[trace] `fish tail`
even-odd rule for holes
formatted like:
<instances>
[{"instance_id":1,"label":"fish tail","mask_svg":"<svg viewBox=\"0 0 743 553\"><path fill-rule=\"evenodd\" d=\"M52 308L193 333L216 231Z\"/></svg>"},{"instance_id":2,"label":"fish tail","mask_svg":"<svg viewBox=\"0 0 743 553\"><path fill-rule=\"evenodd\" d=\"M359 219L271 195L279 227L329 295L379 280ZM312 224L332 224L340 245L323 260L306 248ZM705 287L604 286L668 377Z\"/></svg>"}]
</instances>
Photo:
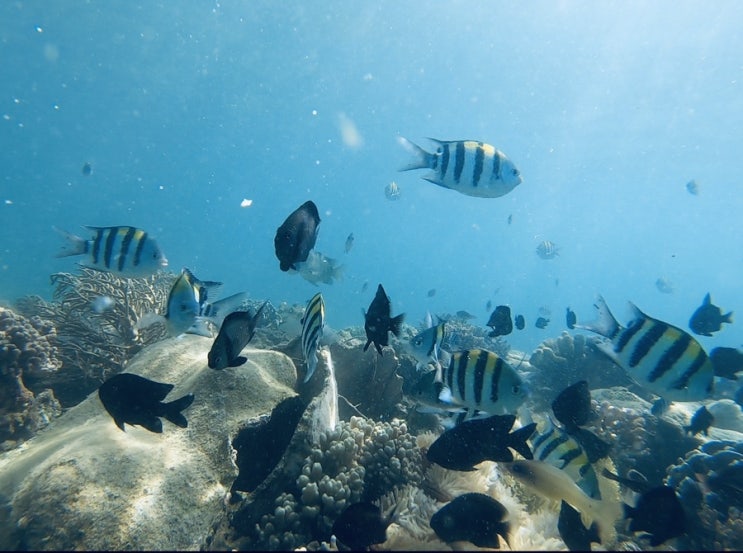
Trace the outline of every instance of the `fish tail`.
<instances>
[{"instance_id":1,"label":"fish tail","mask_svg":"<svg viewBox=\"0 0 743 553\"><path fill-rule=\"evenodd\" d=\"M182 428L186 428L188 425L187 418L180 412L191 405L194 399L194 394L188 394L178 399L164 404L164 417L174 424Z\"/></svg>"},{"instance_id":2,"label":"fish tail","mask_svg":"<svg viewBox=\"0 0 743 553\"><path fill-rule=\"evenodd\" d=\"M723 322L725 322L731 324L733 323L733 311L731 311L729 312L723 316Z\"/></svg>"},{"instance_id":3,"label":"fish tail","mask_svg":"<svg viewBox=\"0 0 743 553\"><path fill-rule=\"evenodd\" d=\"M88 252L89 246L89 241L78 236L53 226L53 229L65 238L66 242L56 257L65 257L83 254Z\"/></svg>"},{"instance_id":4,"label":"fish tail","mask_svg":"<svg viewBox=\"0 0 743 553\"><path fill-rule=\"evenodd\" d=\"M583 324L574 324L575 328L585 329L599 334L610 339L614 337L620 329L619 324L609 309L603 297L599 294L594 306L597 310L599 316L596 320Z\"/></svg>"},{"instance_id":5,"label":"fish tail","mask_svg":"<svg viewBox=\"0 0 743 553\"><path fill-rule=\"evenodd\" d=\"M244 301L248 299L248 293L244 292L240 292L211 303L205 316L210 319L214 320L218 325L221 324L225 314L238 309Z\"/></svg>"},{"instance_id":6,"label":"fish tail","mask_svg":"<svg viewBox=\"0 0 743 553\"><path fill-rule=\"evenodd\" d=\"M622 517L623 513L622 505L627 509L628 505L608 499L590 499L590 505L589 512L581 512L581 520L586 528L590 528L595 522L602 545L614 543L616 535L615 523Z\"/></svg>"},{"instance_id":7,"label":"fish tail","mask_svg":"<svg viewBox=\"0 0 743 553\"><path fill-rule=\"evenodd\" d=\"M398 171L405 171L423 168L430 168L432 165L432 161L433 155L414 143L401 136L400 136L397 141L408 151L413 155L406 165L402 166Z\"/></svg>"},{"instance_id":8,"label":"fish tail","mask_svg":"<svg viewBox=\"0 0 743 553\"><path fill-rule=\"evenodd\" d=\"M535 431L537 424L533 422L515 431L511 435L511 440L508 447L511 447L526 459L533 460L533 454L527 443L527 441Z\"/></svg>"},{"instance_id":9,"label":"fish tail","mask_svg":"<svg viewBox=\"0 0 743 553\"><path fill-rule=\"evenodd\" d=\"M401 328L404 318L404 313L395 317L390 320L390 327L389 329L395 336L400 337Z\"/></svg>"}]
</instances>

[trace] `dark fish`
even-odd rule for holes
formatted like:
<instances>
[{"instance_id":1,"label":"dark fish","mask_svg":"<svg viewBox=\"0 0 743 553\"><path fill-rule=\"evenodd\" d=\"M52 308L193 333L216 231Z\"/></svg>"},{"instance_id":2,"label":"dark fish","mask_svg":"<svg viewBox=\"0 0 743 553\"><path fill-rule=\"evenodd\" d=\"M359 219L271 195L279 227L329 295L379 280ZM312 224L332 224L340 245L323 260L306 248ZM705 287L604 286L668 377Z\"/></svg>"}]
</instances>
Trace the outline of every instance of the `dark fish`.
<instances>
[{"instance_id":1,"label":"dark fish","mask_svg":"<svg viewBox=\"0 0 743 553\"><path fill-rule=\"evenodd\" d=\"M387 346L389 338L388 332L392 332L395 336L399 336L402 323L404 319L404 313L390 319L391 309L390 301L381 284L379 284L375 297L372 301L367 312L364 313L365 321L365 329L367 337L367 341L363 349L364 352L368 349L369 345L373 342L379 354L382 355L382 346Z\"/></svg>"},{"instance_id":2,"label":"dark fish","mask_svg":"<svg viewBox=\"0 0 743 553\"><path fill-rule=\"evenodd\" d=\"M468 420L444 432L430 446L426 454L428 460L450 470L469 471L474 470L474 466L486 460L506 462L514 461L510 447L527 459L532 459L533 455L527 441L536 428L536 423L531 423L513 432L510 431L515 421L515 415L495 415L487 418Z\"/></svg>"},{"instance_id":3,"label":"dark fish","mask_svg":"<svg viewBox=\"0 0 743 553\"><path fill-rule=\"evenodd\" d=\"M525 321L524 316L520 314L515 316L515 325L517 329L522 330L525 328Z\"/></svg>"},{"instance_id":4,"label":"dark fish","mask_svg":"<svg viewBox=\"0 0 743 553\"><path fill-rule=\"evenodd\" d=\"M386 532L394 517L385 517L378 506L367 502L359 502L348 506L335 521L332 527L332 534L345 545L355 551L367 550L371 545L385 542L387 538Z\"/></svg>"},{"instance_id":5,"label":"dark fish","mask_svg":"<svg viewBox=\"0 0 743 553\"><path fill-rule=\"evenodd\" d=\"M670 294L674 292L674 287L672 282L668 278L664 277L659 277L655 283L656 287L659 291L663 293Z\"/></svg>"},{"instance_id":6,"label":"dark fish","mask_svg":"<svg viewBox=\"0 0 743 553\"><path fill-rule=\"evenodd\" d=\"M428 289L427 295L428 297L432 297L435 296L436 292L436 290L437 289L433 288L429 290Z\"/></svg>"},{"instance_id":7,"label":"dark fish","mask_svg":"<svg viewBox=\"0 0 743 553\"><path fill-rule=\"evenodd\" d=\"M510 334L513 329L513 325L511 317L511 310L509 306L503 305L499 305L492 313L486 325L492 328L492 330L488 335L491 337L496 337Z\"/></svg>"},{"instance_id":8,"label":"dark fish","mask_svg":"<svg viewBox=\"0 0 743 553\"><path fill-rule=\"evenodd\" d=\"M711 351L709 356L714 367L714 372L715 376L733 380L738 380L737 373L743 370L743 352L736 348L724 347L716 347Z\"/></svg>"},{"instance_id":9,"label":"dark fish","mask_svg":"<svg viewBox=\"0 0 743 553\"><path fill-rule=\"evenodd\" d=\"M56 257L65 257L85 254L87 260L82 264L93 269L111 273L120 277L130 278L145 277L153 274L160 268L167 266L168 262L155 240L144 230L129 226L99 227L86 226L85 228L93 232L93 237L88 240L54 227L67 240L67 244Z\"/></svg>"},{"instance_id":10,"label":"dark fish","mask_svg":"<svg viewBox=\"0 0 743 553\"><path fill-rule=\"evenodd\" d=\"M470 320L476 318L475 316L464 310L460 310L456 312L456 317L461 320L465 321Z\"/></svg>"},{"instance_id":11,"label":"dark fish","mask_svg":"<svg viewBox=\"0 0 743 553\"><path fill-rule=\"evenodd\" d=\"M650 490L651 488L647 481L627 478L623 478L611 472L606 467L602 471L602 475L623 485L633 491L641 494Z\"/></svg>"},{"instance_id":12,"label":"dark fish","mask_svg":"<svg viewBox=\"0 0 743 553\"><path fill-rule=\"evenodd\" d=\"M492 302L491 300L487 300L485 307L485 309L488 313L492 308Z\"/></svg>"},{"instance_id":13,"label":"dark fish","mask_svg":"<svg viewBox=\"0 0 743 553\"><path fill-rule=\"evenodd\" d=\"M588 421L591 414L591 400L589 388L586 380L582 380L570 386L561 391L552 403L552 409L554 414L558 421L564 425L569 431L578 426L584 426Z\"/></svg>"},{"instance_id":14,"label":"dark fish","mask_svg":"<svg viewBox=\"0 0 743 553\"><path fill-rule=\"evenodd\" d=\"M698 184L695 179L693 179L686 183L686 188L689 193L693 195L698 195L699 193L699 188Z\"/></svg>"},{"instance_id":15,"label":"dark fish","mask_svg":"<svg viewBox=\"0 0 743 553\"><path fill-rule=\"evenodd\" d=\"M542 329L546 328L546 327L550 321L551 320L543 317L538 317L538 318L535 323L535 327Z\"/></svg>"},{"instance_id":16,"label":"dark fish","mask_svg":"<svg viewBox=\"0 0 743 553\"><path fill-rule=\"evenodd\" d=\"M120 373L106 380L98 389L99 398L107 411L121 430L125 432L125 424L138 425L158 434L162 432L162 422L159 417L163 417L180 427L184 428L188 427L188 422L181 412L192 404L194 398L194 394L188 394L172 402L166 403L161 402L173 388L174 384L159 383L140 376L128 373Z\"/></svg>"},{"instance_id":17,"label":"dark fish","mask_svg":"<svg viewBox=\"0 0 743 553\"><path fill-rule=\"evenodd\" d=\"M714 416L709 412L705 406L701 406L692 416L690 425L684 427L685 434L690 432L694 436L701 432L706 436L708 435L708 429L714 421Z\"/></svg>"},{"instance_id":18,"label":"dark fish","mask_svg":"<svg viewBox=\"0 0 743 553\"><path fill-rule=\"evenodd\" d=\"M512 214L509 214L508 219L507 217L507 222L509 226L512 222Z\"/></svg>"},{"instance_id":19,"label":"dark fish","mask_svg":"<svg viewBox=\"0 0 743 553\"><path fill-rule=\"evenodd\" d=\"M629 526L630 532L643 531L648 532L651 546L657 546L672 538L682 535L686 530L686 517L682 506L673 488L666 486L660 486L649 490L641 495L635 507L624 504L625 518L632 519Z\"/></svg>"},{"instance_id":20,"label":"dark fish","mask_svg":"<svg viewBox=\"0 0 743 553\"><path fill-rule=\"evenodd\" d=\"M689 326L694 333L701 335L708 336L712 336L712 333L720 330L723 323L731 324L733 321L732 317L733 311L723 315L722 310L711 302L711 297L708 292L704 298L702 305L696 309L689 321Z\"/></svg>"},{"instance_id":21,"label":"dark fish","mask_svg":"<svg viewBox=\"0 0 743 553\"><path fill-rule=\"evenodd\" d=\"M85 162L82 168L82 174L85 176L90 176L92 173L92 166L89 162Z\"/></svg>"},{"instance_id":22,"label":"dark fish","mask_svg":"<svg viewBox=\"0 0 743 553\"><path fill-rule=\"evenodd\" d=\"M575 427L568 432L580 445L588 458L589 462L594 463L600 459L607 457L611 449L611 444L601 439L592 432L585 428Z\"/></svg>"},{"instance_id":23,"label":"dark fish","mask_svg":"<svg viewBox=\"0 0 743 553\"><path fill-rule=\"evenodd\" d=\"M247 311L236 311L229 314L225 318L208 354L208 366L213 369L223 369L227 367L236 367L245 363L247 358L239 355L243 349L253 337L257 323L263 309L268 302L266 300L254 315L251 310Z\"/></svg>"},{"instance_id":24,"label":"dark fish","mask_svg":"<svg viewBox=\"0 0 743 553\"><path fill-rule=\"evenodd\" d=\"M316 205L311 201L307 201L289 215L282 225L278 227L274 241L276 255L280 262L280 268L283 272L292 269L297 269L295 263L306 261L309 253L315 245L319 225L321 221Z\"/></svg>"},{"instance_id":25,"label":"dark fish","mask_svg":"<svg viewBox=\"0 0 743 553\"><path fill-rule=\"evenodd\" d=\"M569 308L571 307L567 307L566 312L566 324L569 329L574 329L577 321L576 313Z\"/></svg>"},{"instance_id":26,"label":"dark fish","mask_svg":"<svg viewBox=\"0 0 743 553\"><path fill-rule=\"evenodd\" d=\"M479 547L500 548L500 543L498 536L502 536L510 548L510 523L505 520L508 515L508 511L501 503L489 496L481 493L468 493L458 497L437 511L431 518L430 525L440 540L448 543L460 541L467 541Z\"/></svg>"},{"instance_id":27,"label":"dark fish","mask_svg":"<svg viewBox=\"0 0 743 553\"><path fill-rule=\"evenodd\" d=\"M354 236L352 231L348 236L345 242L344 250L346 254L349 253L353 246L354 240Z\"/></svg>"},{"instance_id":28,"label":"dark fish","mask_svg":"<svg viewBox=\"0 0 743 553\"><path fill-rule=\"evenodd\" d=\"M560 536L570 551L591 551L591 542L602 543L598 533L598 524L594 521L589 529L586 529L582 522L580 513L563 500L561 500L561 508L558 520L558 529Z\"/></svg>"},{"instance_id":29,"label":"dark fish","mask_svg":"<svg viewBox=\"0 0 743 553\"><path fill-rule=\"evenodd\" d=\"M368 281L364 281L364 282L362 285L360 292L363 293L367 290L368 286Z\"/></svg>"}]
</instances>

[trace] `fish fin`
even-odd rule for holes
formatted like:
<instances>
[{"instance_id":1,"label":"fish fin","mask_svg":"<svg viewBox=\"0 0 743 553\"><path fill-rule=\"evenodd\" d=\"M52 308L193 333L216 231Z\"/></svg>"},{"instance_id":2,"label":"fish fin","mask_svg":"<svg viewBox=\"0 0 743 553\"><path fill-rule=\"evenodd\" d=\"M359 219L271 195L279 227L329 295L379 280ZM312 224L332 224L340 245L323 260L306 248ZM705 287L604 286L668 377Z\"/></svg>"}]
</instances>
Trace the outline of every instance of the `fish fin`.
<instances>
[{"instance_id":1,"label":"fish fin","mask_svg":"<svg viewBox=\"0 0 743 553\"><path fill-rule=\"evenodd\" d=\"M510 542L511 528L511 524L507 521L502 521L504 522L496 523L494 526L495 533L498 534L495 536L496 542L494 543L498 543L497 536L498 535L502 536L504 540L509 547L509 549L512 548Z\"/></svg>"},{"instance_id":2,"label":"fish fin","mask_svg":"<svg viewBox=\"0 0 743 553\"><path fill-rule=\"evenodd\" d=\"M703 302L703 305L711 305L711 296L709 292L705 295Z\"/></svg>"},{"instance_id":3,"label":"fish fin","mask_svg":"<svg viewBox=\"0 0 743 553\"><path fill-rule=\"evenodd\" d=\"M728 323L731 324L733 323L733 311L731 311L726 314L722 316L722 322Z\"/></svg>"},{"instance_id":4,"label":"fish fin","mask_svg":"<svg viewBox=\"0 0 743 553\"><path fill-rule=\"evenodd\" d=\"M164 404L164 414L165 418L174 424L182 428L186 428L188 424L185 416L180 412L190 406L195 398L194 394L191 393L171 402ZM161 430L162 432L162 425L160 422Z\"/></svg>"},{"instance_id":5,"label":"fish fin","mask_svg":"<svg viewBox=\"0 0 743 553\"><path fill-rule=\"evenodd\" d=\"M65 257L83 254L88 251L88 240L63 230L53 225L53 229L65 238L66 242L56 257Z\"/></svg>"},{"instance_id":6,"label":"fish fin","mask_svg":"<svg viewBox=\"0 0 743 553\"><path fill-rule=\"evenodd\" d=\"M239 356L230 361L230 362L228 366L233 367L237 367L242 365L246 363L247 359L247 358L243 356Z\"/></svg>"},{"instance_id":7,"label":"fish fin","mask_svg":"<svg viewBox=\"0 0 743 553\"><path fill-rule=\"evenodd\" d=\"M398 141L412 156L408 163L400 168L399 171L405 171L423 168L430 168L432 165L433 154L426 151L416 144L401 136L398 137Z\"/></svg>"},{"instance_id":8,"label":"fish fin","mask_svg":"<svg viewBox=\"0 0 743 553\"><path fill-rule=\"evenodd\" d=\"M142 315L136 322L134 326L135 330L140 330L151 326L158 323L167 324L167 319L162 315L153 312L149 312Z\"/></svg>"},{"instance_id":9,"label":"fish fin","mask_svg":"<svg viewBox=\"0 0 743 553\"><path fill-rule=\"evenodd\" d=\"M125 422L122 420L118 420L114 419L116 426L125 432Z\"/></svg>"},{"instance_id":10,"label":"fish fin","mask_svg":"<svg viewBox=\"0 0 743 553\"><path fill-rule=\"evenodd\" d=\"M375 342L374 344L379 355L382 356L383 354L382 346L379 344Z\"/></svg>"},{"instance_id":11,"label":"fish fin","mask_svg":"<svg viewBox=\"0 0 743 553\"><path fill-rule=\"evenodd\" d=\"M611 339L621 328L621 327L609 309L603 297L599 294L594 305L597 311L597 319L585 324L574 324L575 328L585 329L594 332Z\"/></svg>"},{"instance_id":12,"label":"fish fin","mask_svg":"<svg viewBox=\"0 0 743 553\"><path fill-rule=\"evenodd\" d=\"M451 391L447 386L441 385L438 396L438 400L446 404L453 404L453 397Z\"/></svg>"},{"instance_id":13,"label":"fish fin","mask_svg":"<svg viewBox=\"0 0 743 553\"><path fill-rule=\"evenodd\" d=\"M594 463L600 459L607 457L611 448L611 444L603 440L592 432L584 428L576 427L565 430L576 439L583 449L590 463Z\"/></svg>"},{"instance_id":14,"label":"fish fin","mask_svg":"<svg viewBox=\"0 0 743 553\"><path fill-rule=\"evenodd\" d=\"M371 339L367 339L367 341L363 348L363 352L366 352L369 346L372 342L372 340Z\"/></svg>"},{"instance_id":15,"label":"fish fin","mask_svg":"<svg viewBox=\"0 0 743 553\"><path fill-rule=\"evenodd\" d=\"M390 326L389 330L397 337L399 337L401 330L401 326L403 322L405 314L401 313L395 317L390 320Z\"/></svg>"},{"instance_id":16,"label":"fish fin","mask_svg":"<svg viewBox=\"0 0 743 553\"><path fill-rule=\"evenodd\" d=\"M537 424L533 422L525 426L524 426L510 434L510 441L508 445L516 451L526 459L531 460L533 459L533 454L527 442L527 441L535 431Z\"/></svg>"},{"instance_id":17,"label":"fish fin","mask_svg":"<svg viewBox=\"0 0 743 553\"><path fill-rule=\"evenodd\" d=\"M248 299L248 292L240 292L214 302L210 303L202 315L214 321L219 326L228 313L238 309L244 301Z\"/></svg>"},{"instance_id":18,"label":"fish fin","mask_svg":"<svg viewBox=\"0 0 743 553\"><path fill-rule=\"evenodd\" d=\"M185 332L189 334L193 334L210 338L212 337L212 335L207 324L206 320L201 317L197 316L193 324Z\"/></svg>"},{"instance_id":19,"label":"fish fin","mask_svg":"<svg viewBox=\"0 0 743 553\"><path fill-rule=\"evenodd\" d=\"M163 429L162 422L159 417L155 416L146 420L140 423L139 424L148 430L154 433L162 433Z\"/></svg>"}]
</instances>

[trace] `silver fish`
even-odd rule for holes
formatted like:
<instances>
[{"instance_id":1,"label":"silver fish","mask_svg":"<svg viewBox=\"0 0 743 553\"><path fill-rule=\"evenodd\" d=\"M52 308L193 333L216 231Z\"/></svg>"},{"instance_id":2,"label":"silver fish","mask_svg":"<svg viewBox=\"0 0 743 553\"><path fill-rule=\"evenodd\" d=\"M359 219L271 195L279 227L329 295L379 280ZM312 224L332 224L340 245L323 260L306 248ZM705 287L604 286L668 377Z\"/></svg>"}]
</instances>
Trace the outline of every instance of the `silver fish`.
<instances>
[{"instance_id":1,"label":"silver fish","mask_svg":"<svg viewBox=\"0 0 743 553\"><path fill-rule=\"evenodd\" d=\"M393 181L385 187L385 196L388 200L395 201L399 199L401 192L399 187L396 182Z\"/></svg>"},{"instance_id":2,"label":"silver fish","mask_svg":"<svg viewBox=\"0 0 743 553\"><path fill-rule=\"evenodd\" d=\"M305 261L294 263L300 275L306 280L316 285L321 282L327 284L331 284L337 280L342 279L344 270L344 265L338 265L336 260L325 256L320 252L311 249Z\"/></svg>"},{"instance_id":3,"label":"silver fish","mask_svg":"<svg viewBox=\"0 0 743 553\"><path fill-rule=\"evenodd\" d=\"M437 367L439 363L439 354L441 350L441 346L445 337L445 322L442 321L437 325L428 328L419 333L408 342L408 350L415 358L417 362L416 366L418 370L422 370L429 362L433 362Z\"/></svg>"},{"instance_id":4,"label":"silver fish","mask_svg":"<svg viewBox=\"0 0 743 553\"><path fill-rule=\"evenodd\" d=\"M423 179L438 185L473 197L493 198L503 196L511 191L523 181L519 171L503 152L488 144L471 140L445 141L430 139L438 145L435 153L428 152L407 139L400 137L400 143L414 155L409 163L399 170L404 171L428 167L432 171L424 176Z\"/></svg>"},{"instance_id":5,"label":"silver fish","mask_svg":"<svg viewBox=\"0 0 743 553\"><path fill-rule=\"evenodd\" d=\"M542 259L546 260L553 259L559 255L559 249L557 245L551 241L545 240L538 244L536 251L537 255Z\"/></svg>"}]
</instances>

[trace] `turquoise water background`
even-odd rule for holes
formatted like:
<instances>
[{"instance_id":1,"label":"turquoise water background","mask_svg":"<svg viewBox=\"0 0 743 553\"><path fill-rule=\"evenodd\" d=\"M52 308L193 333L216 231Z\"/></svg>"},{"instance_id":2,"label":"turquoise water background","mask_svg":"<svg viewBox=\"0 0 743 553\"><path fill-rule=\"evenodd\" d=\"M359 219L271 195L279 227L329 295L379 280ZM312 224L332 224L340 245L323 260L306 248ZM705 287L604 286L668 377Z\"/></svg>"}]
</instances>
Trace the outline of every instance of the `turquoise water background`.
<instances>
[{"instance_id":1,"label":"turquoise water background","mask_svg":"<svg viewBox=\"0 0 743 553\"><path fill-rule=\"evenodd\" d=\"M628 299L650 315L687 329L689 317L709 290L715 303L743 318L740 284L743 277L741 157L743 144L743 2L581 2L239 2L11 1L0 3L0 298L7 303L28 293L51 297L50 273L75 270L75 258L55 258L61 242L52 225L76 232L83 225L135 225L155 235L175 272L187 265L200 278L225 282L224 295L246 289L254 299L305 303L318 289L299 276L280 272L272 243L276 229L290 212L310 198L317 204L322 219L316 249L346 265L343 281L321 286L330 327L358 326L379 282L391 297L393 315L402 312L416 325L428 311L441 314L467 309L481 326L487 321L486 301L508 304L526 317L528 327L507 337L512 346L527 351L565 329L565 307L572 306L581 321L593 319L593 297L601 292L620 321L629 318ZM396 140L400 135L429 148L426 138L482 140L504 151L520 170L525 181L508 195L494 200L468 197L421 180L422 171L398 172L409 156ZM735 324L700 342L706 347L743 345L741 325ZM541 240L551 240L561 248L557 259L541 260L534 251ZM544 331L532 326L542 305L552 310L551 323ZM402 190L398 202L386 199L383 188L394 180ZM662 276L674 283L674 294L662 294L654 284ZM697 197L685 189L692 178L700 185ZM348 233L356 236L352 251L343 253ZM87 177L80 170L87 161L94 171Z\"/></svg>"}]
</instances>

